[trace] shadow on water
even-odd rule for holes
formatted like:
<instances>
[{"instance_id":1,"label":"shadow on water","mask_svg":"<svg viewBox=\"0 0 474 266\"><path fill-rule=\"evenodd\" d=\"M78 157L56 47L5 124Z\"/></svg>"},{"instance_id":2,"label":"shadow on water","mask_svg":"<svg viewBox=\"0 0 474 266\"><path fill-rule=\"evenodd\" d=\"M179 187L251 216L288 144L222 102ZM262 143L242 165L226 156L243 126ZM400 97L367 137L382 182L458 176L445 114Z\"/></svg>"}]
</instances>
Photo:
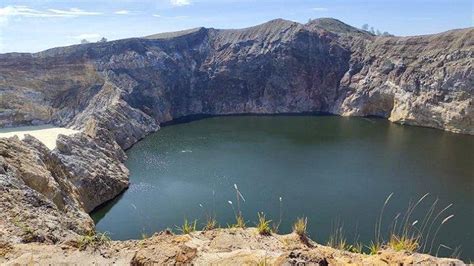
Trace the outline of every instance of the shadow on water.
<instances>
[{"instance_id":1,"label":"shadow on water","mask_svg":"<svg viewBox=\"0 0 474 266\"><path fill-rule=\"evenodd\" d=\"M106 215L114 206L114 205L118 203L124 195L127 190L124 190L124 191L111 200L104 203L95 208L90 214L90 215L96 224L100 222Z\"/></svg>"},{"instance_id":2,"label":"shadow on water","mask_svg":"<svg viewBox=\"0 0 474 266\"><path fill-rule=\"evenodd\" d=\"M203 114L199 114L183 116L160 124L161 127L180 124L188 123L205 119L209 118L220 117L267 117L290 116L336 116L330 113L322 112L301 112L299 113L290 113L268 114L251 113L233 114L223 114L219 115ZM368 119L371 118L377 119L378 117L373 116L373 117L369 116Z\"/></svg>"}]
</instances>

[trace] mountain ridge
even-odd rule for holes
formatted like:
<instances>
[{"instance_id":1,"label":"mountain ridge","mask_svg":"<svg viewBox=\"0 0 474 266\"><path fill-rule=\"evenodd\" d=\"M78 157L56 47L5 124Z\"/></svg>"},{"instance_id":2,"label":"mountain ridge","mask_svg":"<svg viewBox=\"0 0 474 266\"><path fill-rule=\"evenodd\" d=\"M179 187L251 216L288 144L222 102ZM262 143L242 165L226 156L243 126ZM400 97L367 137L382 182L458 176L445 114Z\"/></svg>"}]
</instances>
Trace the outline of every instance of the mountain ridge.
<instances>
[{"instance_id":1,"label":"mountain ridge","mask_svg":"<svg viewBox=\"0 0 474 266\"><path fill-rule=\"evenodd\" d=\"M0 189L5 200L0 200L0 208L9 222L0 225L0 241L24 241L28 241L21 227L15 225L18 214L26 214L25 218L41 242L56 243L91 230L95 227L87 213L122 192L129 184L125 150L152 132L160 129L160 124L191 115L264 114L320 112L344 116L379 116L396 123L435 128L457 133L474 135L474 74L474 28L426 36L404 37L375 37L362 32L338 34L321 28L318 23L328 23L327 19L305 24L276 20L243 30L217 30L200 28L187 34L165 39L136 38L50 49L36 54L0 54L0 127L47 124L73 128L82 132L69 136L59 135L54 151L49 150L33 137L0 139ZM337 29L346 27L338 22L334 22Z\"/></svg>"},{"instance_id":2,"label":"mountain ridge","mask_svg":"<svg viewBox=\"0 0 474 266\"><path fill-rule=\"evenodd\" d=\"M140 37L129 37L108 41L109 43L138 39L169 39L175 37L179 37L194 33L200 30L229 31L241 31L257 27L277 21L283 21L286 23L294 23L305 26L316 24L324 30L337 33L337 31L320 26L320 25L336 23L350 29L351 31L356 32L364 33L370 36L376 37L378 36L345 23L338 19L327 17L313 19L307 23L302 23L281 18L274 19L257 25L241 28L218 29L211 27L198 27L174 31L165 32L161 32ZM54 47L36 52L16 52L0 53L0 55L28 55L39 54L50 50L71 47L87 46L97 44L92 42L93 43L81 44L76 44ZM451 32L470 31L474 28L473 27L461 28L452 29L435 33L423 34L416 35L392 36L390 37L403 38L418 37L438 35Z\"/></svg>"},{"instance_id":3,"label":"mountain ridge","mask_svg":"<svg viewBox=\"0 0 474 266\"><path fill-rule=\"evenodd\" d=\"M420 53L427 53L421 58L432 58L442 64L443 59L439 54L446 53L464 53L459 59L467 60L471 57L473 29L458 30L432 35L408 37L378 37L357 29L335 19L322 18L313 20L306 24L280 19L273 20L253 27L235 30L222 30L199 28L172 33L166 33L165 37L143 38L133 38L101 43L86 44L55 48L32 54L6 54L0 55L2 59L3 79L9 75L8 69L26 74L37 71L39 66L46 70L60 65L78 75L76 79L104 80L104 70L112 58L129 53L133 53L132 57L140 56L144 67L148 68L164 64L174 64L170 61L157 61L153 63L149 60L159 60L163 56L171 60L199 64L187 75L204 77L206 70L202 69L203 64L216 63L220 65L245 57L258 61L260 57L274 52L276 61L282 52L290 52L295 60L294 65L304 61L307 66L319 68L322 61L328 66L339 64L335 79L339 82L344 80L344 72L353 77L354 71L363 65L370 69L374 59L380 64L386 64L385 69L374 74L373 78L377 79L390 73L398 61L403 69L404 61L420 64L416 59ZM345 115L375 115L387 117L392 105L387 103L383 110L367 112L341 106L335 98L344 86L333 84L331 99L324 99L333 108L325 107L307 108L303 111L322 111ZM42 94L34 99L39 100L43 97L43 104L34 104L41 109L40 119L32 119L40 123L53 123L64 125L69 124L56 115L57 108L53 102ZM417 123L417 119L396 118L392 120L439 128L446 128L436 121ZM468 115L468 129L449 128L447 130L472 134L472 115ZM386 86L397 83L398 76L406 74L401 68ZM27 120L9 123L0 119L0 125L29 124ZM412 69L417 73L412 78L410 86L419 86L416 80L422 72ZM39 94L38 90L21 85L22 89L28 90L33 94ZM464 61L465 71L472 72L472 64ZM0 83L4 86L15 86L16 80ZM177 52L189 55L189 59L178 58ZM469 79L462 78L466 87L472 86ZM14 108L5 108L18 116L18 109ZM56 86L50 82L42 81L43 86ZM269 72L272 64L269 57L266 62ZM28 112L27 116L35 117L37 112ZM32 77L27 77L30 82L38 79ZM64 86L56 90L70 90ZM48 91L51 96L56 99L53 91ZM90 86L101 86L102 81ZM472 95L472 91L466 88L465 92ZM46 109L51 113L47 120ZM468 113L473 112L468 103ZM113 60L117 63L126 64L126 62ZM10 88L8 94L14 97L13 93ZM32 99L25 98L27 104ZM447 46L451 50L446 50L443 46ZM339 30L329 31L326 28ZM365 77L359 72L360 78ZM281 111L291 111L289 108ZM76 110L74 116L81 110ZM153 54L154 58L147 58ZM430 67L430 71L437 68ZM329 91L324 88L323 93Z\"/></svg>"}]
</instances>

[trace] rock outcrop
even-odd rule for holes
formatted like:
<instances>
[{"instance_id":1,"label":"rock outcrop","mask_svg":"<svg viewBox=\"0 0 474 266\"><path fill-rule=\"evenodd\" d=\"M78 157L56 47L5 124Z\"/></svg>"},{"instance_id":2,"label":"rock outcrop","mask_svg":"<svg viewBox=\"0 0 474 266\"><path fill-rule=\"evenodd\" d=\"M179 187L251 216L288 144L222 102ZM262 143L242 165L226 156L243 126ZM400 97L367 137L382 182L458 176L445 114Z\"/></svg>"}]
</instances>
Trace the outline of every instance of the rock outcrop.
<instances>
[{"instance_id":1,"label":"rock outcrop","mask_svg":"<svg viewBox=\"0 0 474 266\"><path fill-rule=\"evenodd\" d=\"M250 28L234 30L223 30L202 28L137 38L56 48L33 54L20 53L0 54L0 127L49 123L78 129L82 133L58 138L56 148L52 151L31 137L20 140L16 138L0 139L0 211L3 216L0 225L0 240L13 243L33 241L53 243L62 242L93 229L93 223L86 213L117 195L128 186L128 171L122 163L126 158L124 151L151 132L158 130L161 123L191 115L214 115L248 113L268 114L283 113L320 112L349 116L379 115L395 122L437 128L459 133L474 134L473 86L474 28L455 30L433 35L409 37L386 37L374 36L333 19L320 19L304 24L278 19Z\"/></svg>"},{"instance_id":2,"label":"rock outcrop","mask_svg":"<svg viewBox=\"0 0 474 266\"><path fill-rule=\"evenodd\" d=\"M82 204L78 199L79 193L74 185L70 182L68 170L59 162L59 158L54 154L50 152L48 148L34 138L27 136L22 142L16 137L5 139L0 139L0 210L2 217L0 224L0 242L43 242L54 243L78 236L92 230L94 226L92 219L85 213Z\"/></svg>"},{"instance_id":3,"label":"rock outcrop","mask_svg":"<svg viewBox=\"0 0 474 266\"><path fill-rule=\"evenodd\" d=\"M105 145L101 145L101 140L95 140L83 134L78 134L75 136L68 136L60 135L57 141L57 149L52 153L57 156L59 161L69 172L67 177L68 181L72 183L78 192L78 198L86 212L90 212L96 207L105 202L112 199L121 192L128 186L128 169L121 163L126 156L121 148L117 146Z\"/></svg>"},{"instance_id":4,"label":"rock outcrop","mask_svg":"<svg viewBox=\"0 0 474 266\"><path fill-rule=\"evenodd\" d=\"M87 213L106 201L111 200L128 186L128 170L122 163L126 156L121 148L114 142L104 142L100 139L94 139L82 133L70 136L60 135L57 141L57 147L52 152L43 144L28 134L23 141L15 137L4 139L0 138L0 211L2 218L0 225L0 240L13 243L34 241L52 243L60 242L85 234L94 230L94 223Z\"/></svg>"},{"instance_id":5,"label":"rock outcrop","mask_svg":"<svg viewBox=\"0 0 474 266\"><path fill-rule=\"evenodd\" d=\"M50 265L67 265L79 262L83 265L167 265L174 264L211 265L345 265L349 264L358 265L410 265L415 264L438 265L464 265L462 260L439 258L423 254L404 252L396 252L390 249L384 249L373 255L368 255L339 250L318 244L310 240L304 243L297 234L260 236L255 228L248 229L219 229L210 231L194 232L188 235L175 235L164 232L156 234L150 238L142 240L124 241L114 241L100 245L90 246L81 251L71 243L59 246L39 244L26 244L0 246L0 254L4 253L4 258L0 257L0 263L7 265L39 264Z\"/></svg>"},{"instance_id":6,"label":"rock outcrop","mask_svg":"<svg viewBox=\"0 0 474 266\"><path fill-rule=\"evenodd\" d=\"M396 122L437 128L474 135L473 94L474 28L455 30L433 35L409 37L380 37L354 28L334 19L318 19L304 24L278 19L250 28L235 30L223 30L200 28L175 33L159 34L147 37L57 48L34 54L0 54L0 106L2 111L0 125L7 126L26 124L51 123L83 129L90 121L111 131L119 144L125 149L151 131L157 130L159 123L188 115L200 114L324 112L350 116L374 115L384 117Z\"/></svg>"}]
</instances>

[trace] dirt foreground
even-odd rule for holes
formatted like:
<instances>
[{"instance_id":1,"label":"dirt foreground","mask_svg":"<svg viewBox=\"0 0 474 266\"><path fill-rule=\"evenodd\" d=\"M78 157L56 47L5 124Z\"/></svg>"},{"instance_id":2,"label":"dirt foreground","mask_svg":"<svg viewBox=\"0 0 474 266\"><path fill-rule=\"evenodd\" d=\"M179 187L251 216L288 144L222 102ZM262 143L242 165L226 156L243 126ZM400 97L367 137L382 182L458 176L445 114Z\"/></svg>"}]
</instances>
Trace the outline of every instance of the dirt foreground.
<instances>
[{"instance_id":1,"label":"dirt foreground","mask_svg":"<svg viewBox=\"0 0 474 266\"><path fill-rule=\"evenodd\" d=\"M310 240L304 241L296 234L260 236L255 228L241 229L234 228L195 232L185 235L175 235L169 232L158 233L147 239L141 240L119 241L112 241L99 245L90 245L85 248L79 248L76 242L72 241L58 245L51 245L35 243L7 245L0 247L0 264L5 265L59 265L153 265L176 264L215 265L291 265L295 264L324 265L354 264L359 265L401 264L464 265L462 261L454 259L438 258L425 254L398 252L388 249L381 250L375 255L358 254L339 250L318 244Z\"/></svg>"}]
</instances>

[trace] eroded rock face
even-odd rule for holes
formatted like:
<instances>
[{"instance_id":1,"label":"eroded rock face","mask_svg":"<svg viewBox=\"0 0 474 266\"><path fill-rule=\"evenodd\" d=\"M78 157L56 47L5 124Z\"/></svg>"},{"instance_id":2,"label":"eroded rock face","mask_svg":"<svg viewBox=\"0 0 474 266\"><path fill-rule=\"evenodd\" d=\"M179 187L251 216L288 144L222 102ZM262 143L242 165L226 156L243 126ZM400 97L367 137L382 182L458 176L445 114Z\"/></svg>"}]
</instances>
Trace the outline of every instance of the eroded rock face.
<instances>
[{"instance_id":1,"label":"eroded rock face","mask_svg":"<svg viewBox=\"0 0 474 266\"><path fill-rule=\"evenodd\" d=\"M93 138L82 132L71 136L60 135L57 141L57 147L52 151L36 139L28 135L21 141L16 137L0 140L0 210L2 214L2 222L0 226L0 241L7 241L11 242L26 241L55 242L62 241L82 235L94 229L93 220L86 214L101 204L112 199L128 186L128 169L121 163L125 160L126 155L117 143L110 138Z\"/></svg>"},{"instance_id":2,"label":"eroded rock face","mask_svg":"<svg viewBox=\"0 0 474 266\"><path fill-rule=\"evenodd\" d=\"M1 125L29 124L51 122L83 129L89 122L111 131L119 145L125 149L150 132L158 129L158 123L188 115L206 114L309 112L326 112L350 116L378 115L397 122L438 128L473 135L473 85L474 29L470 28L432 35L409 37L377 37L333 19L318 19L304 25L284 20L275 20L254 27L238 30L221 30L201 28L181 32L155 35L143 38L57 48L34 54L0 54Z\"/></svg>"},{"instance_id":3,"label":"eroded rock face","mask_svg":"<svg viewBox=\"0 0 474 266\"><path fill-rule=\"evenodd\" d=\"M59 137L56 150L50 151L33 138L0 140L0 211L6 212L9 223L0 223L0 230L11 239L22 234L23 223L12 223L20 213L33 217L32 225L45 241L53 242L91 229L94 225L86 213L115 196L128 186L128 170L122 165L126 157L123 151L151 132L158 130L160 123L190 115L203 114L215 115L245 113L273 114L278 113L323 112L349 116L377 115L396 122L437 128L461 133L474 134L473 96L474 28L455 30L434 35L410 37L377 37L333 19L317 19L305 25L283 20L275 20L254 27L237 30L221 30L201 28L174 33L160 34L147 37L56 48L33 54L0 54L0 126L10 126L49 123L80 129L82 133Z\"/></svg>"},{"instance_id":4,"label":"eroded rock face","mask_svg":"<svg viewBox=\"0 0 474 266\"><path fill-rule=\"evenodd\" d=\"M69 172L69 176L68 180L74 185L78 192L78 198L86 212L90 212L96 207L105 202L112 199L128 186L128 170L121 162L125 157L123 150L118 145L111 148L109 144L101 145L101 141L93 139L81 133L73 136L60 135L57 141L57 149L52 152Z\"/></svg>"},{"instance_id":5,"label":"eroded rock face","mask_svg":"<svg viewBox=\"0 0 474 266\"><path fill-rule=\"evenodd\" d=\"M94 225L92 220L84 211L82 204L78 199L78 192L75 186L71 183L69 174L64 166L55 155L51 153L47 147L32 137L27 137L22 141L15 137L7 139L0 139L0 211L2 218L0 225L0 241L11 242L29 242L34 241L54 243L76 237L93 229Z\"/></svg>"},{"instance_id":6,"label":"eroded rock face","mask_svg":"<svg viewBox=\"0 0 474 266\"><path fill-rule=\"evenodd\" d=\"M454 132L470 134L474 134L474 111L473 106L474 86L472 69L474 60L474 29L466 29L446 32L441 34L401 38L393 37L378 37L353 54L351 65L352 71L348 71L342 80L340 88L342 93L333 108L333 112L344 115L374 115L387 117L390 121L443 129Z\"/></svg>"}]
</instances>

